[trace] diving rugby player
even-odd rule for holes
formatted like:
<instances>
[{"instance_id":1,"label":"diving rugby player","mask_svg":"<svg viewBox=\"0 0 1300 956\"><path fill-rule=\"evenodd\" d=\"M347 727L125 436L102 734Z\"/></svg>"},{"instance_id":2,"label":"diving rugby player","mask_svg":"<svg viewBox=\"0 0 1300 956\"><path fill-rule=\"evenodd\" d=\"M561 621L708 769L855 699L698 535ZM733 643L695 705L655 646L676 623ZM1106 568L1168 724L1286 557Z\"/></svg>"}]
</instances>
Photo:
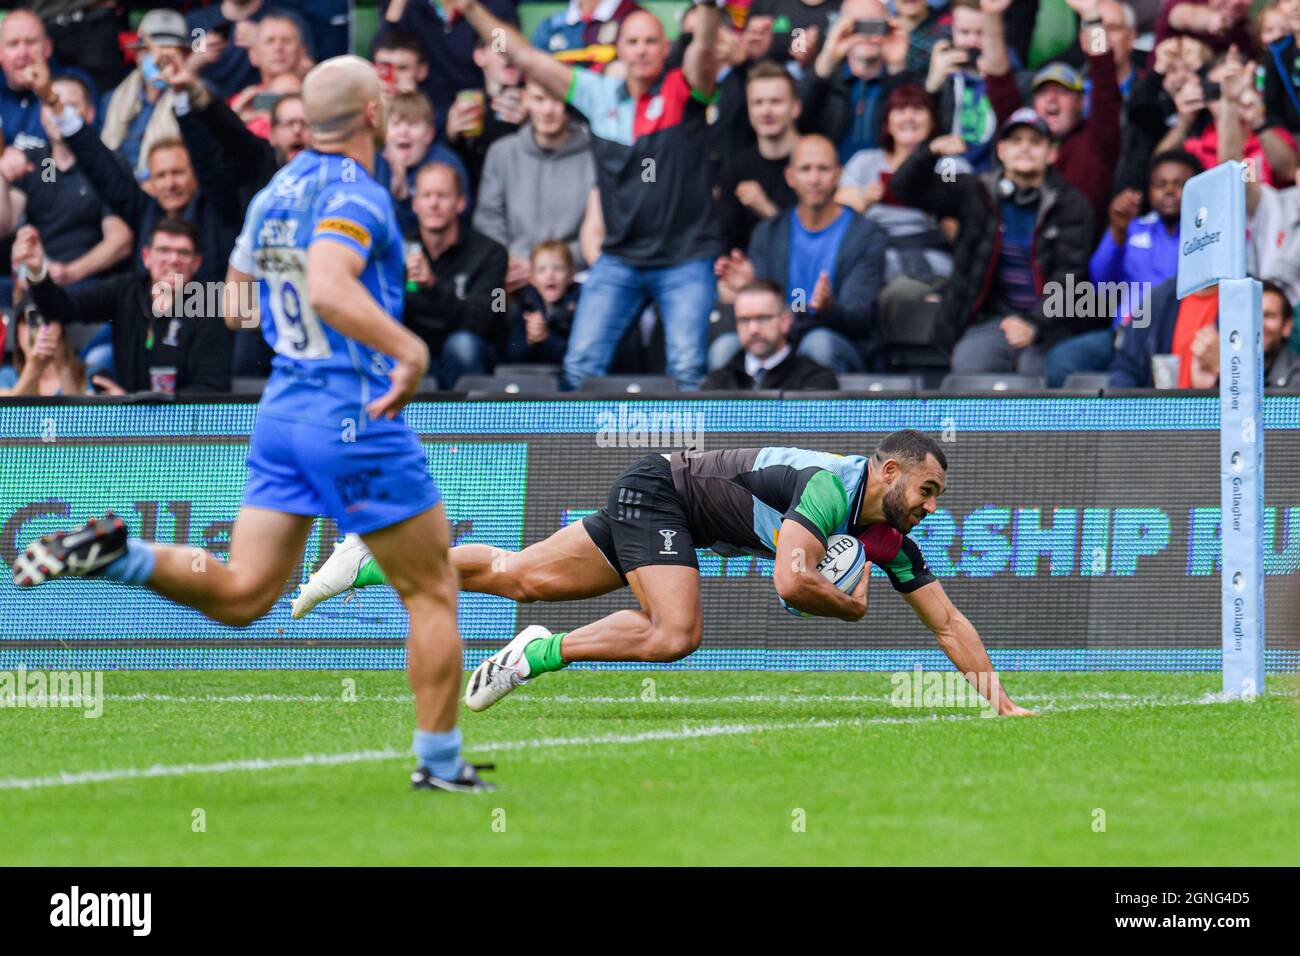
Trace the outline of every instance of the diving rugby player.
<instances>
[{"instance_id":1,"label":"diving rugby player","mask_svg":"<svg viewBox=\"0 0 1300 956\"><path fill-rule=\"evenodd\" d=\"M1002 689L976 629L954 606L907 533L936 508L945 486L947 461L940 445L918 431L904 430L887 435L870 457L842 456L784 446L645 456L619 475L602 510L517 553L477 543L454 547L450 554L464 590L499 595L522 603L587 599L630 585L642 609L620 611L572 631L554 634L539 625L529 626L471 674L464 699L471 710L484 710L527 681L576 661L671 662L697 649L703 630L696 548L709 548L723 555L747 554L776 559L772 583L789 606L809 614L856 622L866 614L869 567L852 593L843 593L817 571L830 534L853 534L929 629L958 670L994 695L991 702L999 715L1027 715ZM323 600L351 589L385 582L384 574L359 538L349 535L300 591L293 604L293 617L302 617Z\"/></svg>"}]
</instances>

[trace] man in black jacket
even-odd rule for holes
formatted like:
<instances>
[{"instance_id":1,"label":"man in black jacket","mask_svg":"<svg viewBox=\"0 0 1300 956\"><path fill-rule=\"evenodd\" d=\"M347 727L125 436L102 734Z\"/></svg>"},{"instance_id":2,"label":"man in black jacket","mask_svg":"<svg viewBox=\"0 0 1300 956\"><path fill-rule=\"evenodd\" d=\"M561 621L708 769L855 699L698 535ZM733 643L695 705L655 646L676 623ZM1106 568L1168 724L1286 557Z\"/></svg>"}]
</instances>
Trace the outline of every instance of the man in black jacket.
<instances>
[{"instance_id":1,"label":"man in black jacket","mask_svg":"<svg viewBox=\"0 0 1300 956\"><path fill-rule=\"evenodd\" d=\"M116 386L109 392L218 393L230 390L230 336L218 313L208 308L222 299L204 294L205 285L191 282L201 266L195 227L188 222L165 218L155 225L142 252L147 273L131 272L88 283L67 291L48 279L48 264L36 228L24 225L14 241L13 260L27 267L32 297L46 321L63 323L107 320L111 325Z\"/></svg>"},{"instance_id":2,"label":"man in black jacket","mask_svg":"<svg viewBox=\"0 0 1300 956\"><path fill-rule=\"evenodd\" d=\"M1066 287L1071 274L1076 288L1087 284L1092 232L1092 209L1086 197L1063 180L1050 165L1056 153L1045 122L1029 107L1014 111L1000 131L996 150L1001 167L982 175L956 174L936 159L961 155L967 147L959 136L946 135L916 149L894 174L890 186L901 202L959 222L952 275L942 293L934 337L935 346L952 354L952 370L966 372L1041 374L1045 351L1064 337L1106 326L1106 318L1058 315L1046 304L1061 299L1049 293Z\"/></svg>"},{"instance_id":3,"label":"man in black jacket","mask_svg":"<svg viewBox=\"0 0 1300 956\"><path fill-rule=\"evenodd\" d=\"M742 348L730 361L704 378L700 386L701 390L737 390L758 389L771 390L838 389L838 383L834 373L811 359L798 355L788 342L793 320L782 290L773 280L757 279L749 282L737 292L734 306L736 327Z\"/></svg>"},{"instance_id":4,"label":"man in black jacket","mask_svg":"<svg viewBox=\"0 0 1300 956\"><path fill-rule=\"evenodd\" d=\"M450 390L462 375L490 374L505 348L508 329L508 304L505 291L508 256L505 247L460 222L466 202L458 172L448 164L429 162L417 174L412 206L418 222L418 233L407 254L407 291L404 304L404 323L427 343L441 387Z\"/></svg>"}]
</instances>

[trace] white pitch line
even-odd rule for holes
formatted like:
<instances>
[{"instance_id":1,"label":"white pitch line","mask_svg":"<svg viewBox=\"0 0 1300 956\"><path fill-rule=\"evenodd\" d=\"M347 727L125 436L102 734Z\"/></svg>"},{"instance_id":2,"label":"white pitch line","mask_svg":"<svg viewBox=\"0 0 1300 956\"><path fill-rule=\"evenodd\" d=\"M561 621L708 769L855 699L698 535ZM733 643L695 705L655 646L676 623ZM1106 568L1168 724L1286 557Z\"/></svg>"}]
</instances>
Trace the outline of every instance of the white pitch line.
<instances>
[{"instance_id":1,"label":"white pitch line","mask_svg":"<svg viewBox=\"0 0 1300 956\"><path fill-rule=\"evenodd\" d=\"M748 694L704 696L662 694L649 701L638 696L522 694L513 699L522 703L542 704L623 703L722 704L739 703L873 703L889 702L892 695L846 694ZM412 699L409 694L385 695L361 695L350 701L344 701L341 695L243 694L176 695L152 693L104 694L102 698L105 702L229 703L283 702L288 703L409 703ZM1015 699L1028 701L1074 699L1085 700L1121 700L1144 699L1144 695L1099 691L1068 691L1061 693L1017 694ZM60 697L60 702L76 703L78 699Z\"/></svg>"},{"instance_id":2,"label":"white pitch line","mask_svg":"<svg viewBox=\"0 0 1300 956\"><path fill-rule=\"evenodd\" d=\"M476 743L467 748L471 754L550 747L626 745L652 741L682 740L795 730L815 730L876 725L917 724L981 719L976 712L895 717L889 716L760 724L718 724L646 731L634 734L615 734L580 737L558 737ZM41 777L0 779L0 790L24 790L125 780L269 770L310 766L327 766L410 758L410 752L385 749L333 754L310 754L288 757L238 759L207 764L154 765L147 767L67 772ZM1044 708L1051 713L1092 709L1126 709L1136 707L1204 705L1229 702L1215 695L1186 699L1152 698L1115 704L1098 703Z\"/></svg>"}]
</instances>

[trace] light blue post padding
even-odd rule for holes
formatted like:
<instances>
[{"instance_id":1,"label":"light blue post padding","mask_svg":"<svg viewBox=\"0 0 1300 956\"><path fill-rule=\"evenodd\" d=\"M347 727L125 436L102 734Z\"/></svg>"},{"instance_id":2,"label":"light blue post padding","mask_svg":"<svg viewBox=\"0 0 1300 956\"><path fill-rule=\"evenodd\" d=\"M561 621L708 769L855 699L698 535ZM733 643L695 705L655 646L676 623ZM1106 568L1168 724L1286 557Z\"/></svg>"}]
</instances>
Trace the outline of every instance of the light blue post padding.
<instances>
[{"instance_id":1,"label":"light blue post padding","mask_svg":"<svg viewBox=\"0 0 1300 956\"><path fill-rule=\"evenodd\" d=\"M1177 293L1180 298L1225 279L1242 279L1246 277L1245 212L1245 178L1248 166L1240 162L1226 162L1192 178L1184 186L1181 208Z\"/></svg>"},{"instance_id":2,"label":"light blue post padding","mask_svg":"<svg viewBox=\"0 0 1300 956\"><path fill-rule=\"evenodd\" d=\"M1264 516L1264 434L1262 426L1263 368L1261 282L1248 278L1222 280L1219 285L1221 452L1223 687L1225 695L1248 698L1263 691L1265 678L1264 559L1262 524Z\"/></svg>"}]
</instances>

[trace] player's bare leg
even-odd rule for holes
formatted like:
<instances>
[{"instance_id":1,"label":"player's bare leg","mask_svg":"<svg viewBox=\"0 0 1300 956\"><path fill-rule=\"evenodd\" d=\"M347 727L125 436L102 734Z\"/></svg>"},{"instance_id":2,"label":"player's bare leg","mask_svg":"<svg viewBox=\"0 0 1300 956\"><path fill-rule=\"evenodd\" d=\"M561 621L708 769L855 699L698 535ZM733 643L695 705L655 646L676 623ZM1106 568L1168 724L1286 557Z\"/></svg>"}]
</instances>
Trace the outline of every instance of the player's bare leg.
<instances>
[{"instance_id":1,"label":"player's bare leg","mask_svg":"<svg viewBox=\"0 0 1300 956\"><path fill-rule=\"evenodd\" d=\"M417 727L425 731L446 732L455 728L461 671L461 648L456 619L457 576L448 559L449 531L442 504L390 527L365 535L365 541L408 611L407 672L416 703Z\"/></svg>"},{"instance_id":2,"label":"player's bare leg","mask_svg":"<svg viewBox=\"0 0 1300 956\"><path fill-rule=\"evenodd\" d=\"M14 568L15 583L28 587L57 577L93 575L127 584L146 587L178 603L192 607L216 621L233 626L246 626L267 613L279 597L301 554L313 518L245 506L240 512L232 533L229 561L223 562L199 548L159 544L126 537L126 530L120 519L111 517L94 521L74 531L45 536L30 544Z\"/></svg>"},{"instance_id":3,"label":"player's bare leg","mask_svg":"<svg viewBox=\"0 0 1300 956\"><path fill-rule=\"evenodd\" d=\"M501 596L520 602L575 600L604 594L623 587L623 582L594 543L580 521L517 553L482 544L468 544L451 548L450 559L460 576L460 587L464 590ZM306 581L293 601L292 617L302 618L321 602L355 588L363 588L388 582L359 536L351 535L335 546L335 553Z\"/></svg>"},{"instance_id":4,"label":"player's bare leg","mask_svg":"<svg viewBox=\"0 0 1300 956\"><path fill-rule=\"evenodd\" d=\"M210 555L192 547L153 545L155 565L147 587L177 602L194 608L214 620L233 626L246 626L266 614L283 593L287 582L301 555L314 519L309 516L291 515L259 508L245 507L240 510L232 532L229 560L223 563Z\"/></svg>"},{"instance_id":5,"label":"player's bare leg","mask_svg":"<svg viewBox=\"0 0 1300 956\"><path fill-rule=\"evenodd\" d=\"M641 610L622 610L570 632L554 634L539 626L528 627L500 651L488 658L472 673L466 689L466 704L473 710L485 710L516 688L542 673L558 670L575 661L622 661L667 662L682 658L697 648L703 631L698 570L686 566L646 566L628 573L629 582L641 605Z\"/></svg>"},{"instance_id":6,"label":"player's bare leg","mask_svg":"<svg viewBox=\"0 0 1300 956\"><path fill-rule=\"evenodd\" d=\"M364 536L364 541L408 611L407 674L416 701L416 729L412 745L421 763L411 778L415 788L473 791L495 789L478 778L475 771L489 767L468 765L460 758L461 736L456 722L462 665L461 646L456 619L457 575L448 558L450 533L443 506L439 504L415 516Z\"/></svg>"},{"instance_id":7,"label":"player's bare leg","mask_svg":"<svg viewBox=\"0 0 1300 956\"><path fill-rule=\"evenodd\" d=\"M563 638L562 657L565 663L577 661L618 661L671 662L686 656L698 647L702 632L702 612L698 569L677 565L660 565L639 568L628 573L628 580L641 606L641 610L621 610L597 621L569 632Z\"/></svg>"},{"instance_id":8,"label":"player's bare leg","mask_svg":"<svg viewBox=\"0 0 1300 956\"><path fill-rule=\"evenodd\" d=\"M561 529L545 539L516 553L481 544L467 544L451 549L451 559L460 575L462 590L499 595L521 603L540 601L567 601L599 596L621 588L624 583L598 548L580 521Z\"/></svg>"}]
</instances>

